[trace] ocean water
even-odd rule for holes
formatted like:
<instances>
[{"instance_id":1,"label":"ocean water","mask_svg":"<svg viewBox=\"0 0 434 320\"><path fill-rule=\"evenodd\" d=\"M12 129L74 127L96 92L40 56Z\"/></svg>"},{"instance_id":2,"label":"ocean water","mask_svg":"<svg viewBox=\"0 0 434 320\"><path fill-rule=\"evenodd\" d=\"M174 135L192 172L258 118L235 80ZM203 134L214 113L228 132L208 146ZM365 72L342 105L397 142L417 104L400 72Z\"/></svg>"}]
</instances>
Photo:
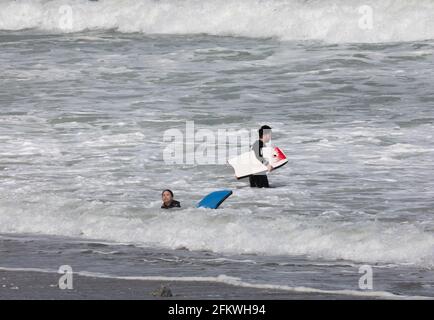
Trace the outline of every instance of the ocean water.
<instances>
[{"instance_id":1,"label":"ocean water","mask_svg":"<svg viewBox=\"0 0 434 320\"><path fill-rule=\"evenodd\" d=\"M0 9L0 268L36 268L55 271L61 264L71 264L76 271L113 276L198 278L242 285L300 287L330 291L345 290L345 294L361 294L358 286L360 265L371 264L374 274L374 296L400 295L434 297L434 110L434 86L431 81L434 67L434 1L388 1L363 3L359 1L192 1L72 1L1 1ZM272 188L266 190L250 189L246 180L236 180L230 167L223 164L167 164L163 158L165 148L164 133L173 128L186 132L186 121L194 121L195 129L222 130L256 129L264 123L273 127L273 143L286 152L290 163L269 175ZM195 205L206 193L225 187L235 192L218 210L195 209ZM164 188L171 188L182 205L182 210L161 211L160 193ZM360 29L358 7L368 4L373 7L373 29Z\"/></svg>"}]
</instances>

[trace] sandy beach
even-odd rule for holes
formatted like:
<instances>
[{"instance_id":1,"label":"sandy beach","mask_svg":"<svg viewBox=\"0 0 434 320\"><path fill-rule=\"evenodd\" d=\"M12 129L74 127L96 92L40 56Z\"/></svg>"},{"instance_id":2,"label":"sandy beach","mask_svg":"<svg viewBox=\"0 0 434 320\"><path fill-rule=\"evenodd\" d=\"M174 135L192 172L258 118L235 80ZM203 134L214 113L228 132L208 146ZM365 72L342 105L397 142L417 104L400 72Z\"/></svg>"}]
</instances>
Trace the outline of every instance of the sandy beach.
<instances>
[{"instance_id":1,"label":"sandy beach","mask_svg":"<svg viewBox=\"0 0 434 320\"><path fill-rule=\"evenodd\" d=\"M266 290L238 287L219 283L192 281L164 281L108 279L74 275L73 290L61 290L58 285L60 275L55 273L16 271L0 271L0 300L14 300L18 299L33 300L146 300L202 300L206 299L255 300L274 300L311 299L349 299L344 295L333 295L298 293L276 290ZM163 285L169 287L172 292L173 297L159 297L152 294Z\"/></svg>"}]
</instances>

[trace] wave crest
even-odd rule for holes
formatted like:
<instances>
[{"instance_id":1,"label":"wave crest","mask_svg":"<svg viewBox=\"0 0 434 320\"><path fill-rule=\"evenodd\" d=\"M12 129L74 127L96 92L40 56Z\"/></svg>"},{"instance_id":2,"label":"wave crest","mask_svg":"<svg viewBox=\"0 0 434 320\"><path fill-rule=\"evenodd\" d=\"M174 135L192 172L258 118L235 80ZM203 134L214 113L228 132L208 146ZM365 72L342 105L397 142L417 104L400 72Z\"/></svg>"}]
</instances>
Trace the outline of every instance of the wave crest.
<instances>
[{"instance_id":1,"label":"wave crest","mask_svg":"<svg viewBox=\"0 0 434 320\"><path fill-rule=\"evenodd\" d=\"M434 2L427 0L388 0L384 1L338 0L319 1L315 0L210 0L206 1L196 0L101 0L97 1L83 0L25 0L19 1L5 0L0 3L0 30L15 30L34 29L52 32L79 32L89 30L114 30L125 33L140 32L146 34L206 34L224 36L263 37L272 37L281 40L321 40L334 43L347 42L392 42L434 39Z\"/></svg>"}]
</instances>

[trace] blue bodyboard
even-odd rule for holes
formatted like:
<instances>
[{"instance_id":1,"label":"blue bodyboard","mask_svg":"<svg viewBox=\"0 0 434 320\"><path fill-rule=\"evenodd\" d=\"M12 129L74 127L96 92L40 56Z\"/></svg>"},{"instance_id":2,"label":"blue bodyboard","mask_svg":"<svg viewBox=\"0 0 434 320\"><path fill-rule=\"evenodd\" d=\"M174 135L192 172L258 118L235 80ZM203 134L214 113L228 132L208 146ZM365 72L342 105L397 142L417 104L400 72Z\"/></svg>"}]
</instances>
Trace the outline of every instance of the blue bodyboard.
<instances>
[{"instance_id":1,"label":"blue bodyboard","mask_svg":"<svg viewBox=\"0 0 434 320\"><path fill-rule=\"evenodd\" d=\"M205 208L216 209L231 195L232 195L232 191L230 190L218 190L220 191L215 191L207 195L198 203L197 208L201 207Z\"/></svg>"}]
</instances>

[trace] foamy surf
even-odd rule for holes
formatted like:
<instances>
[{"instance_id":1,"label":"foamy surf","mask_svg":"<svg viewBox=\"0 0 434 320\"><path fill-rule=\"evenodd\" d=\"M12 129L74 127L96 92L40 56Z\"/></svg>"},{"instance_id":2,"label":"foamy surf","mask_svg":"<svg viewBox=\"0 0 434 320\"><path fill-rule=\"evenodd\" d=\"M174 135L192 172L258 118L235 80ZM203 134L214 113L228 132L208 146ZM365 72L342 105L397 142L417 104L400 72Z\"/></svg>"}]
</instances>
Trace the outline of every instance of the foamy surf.
<instances>
[{"instance_id":1,"label":"foamy surf","mask_svg":"<svg viewBox=\"0 0 434 320\"><path fill-rule=\"evenodd\" d=\"M164 34L205 34L221 36L232 36L262 38L272 37L282 40L321 40L334 43L349 42L365 42L369 43L382 42L413 41L434 39L434 3L428 0L412 1L400 0L374 1L350 0L305 1L297 0L236 0L232 1L216 0L205 1L195 0L172 1L168 0L157 1L149 0L101 0L97 1L79 0L24 0L20 1L4 0L0 2L0 30L18 30L33 29L51 32L80 32L90 30L113 30L125 33Z\"/></svg>"},{"instance_id":2,"label":"foamy surf","mask_svg":"<svg viewBox=\"0 0 434 320\"><path fill-rule=\"evenodd\" d=\"M0 233L28 233L76 237L86 240L98 239L120 243L129 243L146 247L159 247L171 249L185 248L196 251L207 250L218 253L231 254L246 254L306 256L317 259L341 259L373 263L380 262L407 263L428 267L434 266L434 255L433 251L434 237L431 233L425 232L422 225L391 222L365 221L351 222L330 219L330 215L309 218L292 214L275 214L272 220L254 214L255 206L250 209L232 208L220 209L218 215L209 210L188 208L180 211L160 213L154 208L147 209L138 214L129 214L118 206L67 200L56 197L49 199L45 197L23 207L21 203L0 201ZM45 205L39 205L43 200Z\"/></svg>"}]
</instances>

